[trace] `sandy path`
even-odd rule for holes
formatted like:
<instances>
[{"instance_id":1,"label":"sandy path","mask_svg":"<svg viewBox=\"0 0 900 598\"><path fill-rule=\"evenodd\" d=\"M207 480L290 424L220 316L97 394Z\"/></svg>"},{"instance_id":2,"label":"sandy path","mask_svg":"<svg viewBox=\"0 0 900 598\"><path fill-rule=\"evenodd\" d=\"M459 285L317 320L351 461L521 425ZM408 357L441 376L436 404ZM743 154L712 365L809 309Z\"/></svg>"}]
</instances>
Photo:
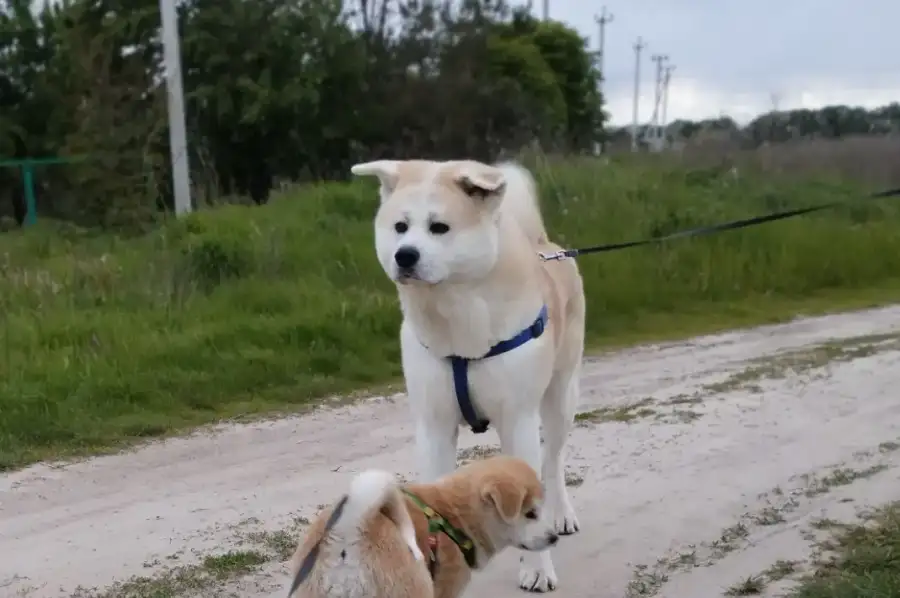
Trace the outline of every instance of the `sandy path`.
<instances>
[{"instance_id":1,"label":"sandy path","mask_svg":"<svg viewBox=\"0 0 900 598\"><path fill-rule=\"evenodd\" d=\"M817 516L852 516L854 507L900 498L900 476L893 442L900 442L900 306L693 339L689 342L641 348L590 360L585 369L583 410L630 404L642 399L653 412L629 422L607 422L578 426L571 440L570 470L584 479L572 491L583 532L563 540L554 555L561 586L554 596L603 598L658 595L668 598L721 597L724 588L783 559L804 559L810 554L806 525ZM150 575L165 563L188 563L238 544L246 531L284 529L298 515L312 515L322 503L331 502L345 489L349 475L367 467L385 468L412 477L412 430L404 400L383 399L308 416L227 428L152 445L133 452L64 466L41 465L0 477L0 596L69 597L77 586L101 586L135 575ZM475 580L467 596L524 597L516 588L517 554L510 550ZM279 596L285 570L275 562L227 587L200 592L207 596ZM476 437L463 430L460 445L474 446ZM894 333L896 338L860 340L858 336ZM831 349L810 352L809 348L831 342ZM479 443L496 443L494 433ZM796 371L783 371L789 361Z\"/></svg>"}]
</instances>

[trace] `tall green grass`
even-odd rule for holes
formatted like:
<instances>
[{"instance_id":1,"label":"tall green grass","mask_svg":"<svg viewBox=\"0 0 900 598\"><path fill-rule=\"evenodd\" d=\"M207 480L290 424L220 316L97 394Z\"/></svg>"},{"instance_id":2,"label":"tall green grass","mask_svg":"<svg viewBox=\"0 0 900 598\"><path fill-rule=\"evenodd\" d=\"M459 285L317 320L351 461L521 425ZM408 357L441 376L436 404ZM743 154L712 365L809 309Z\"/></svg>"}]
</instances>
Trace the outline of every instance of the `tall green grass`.
<instances>
[{"instance_id":1,"label":"tall green grass","mask_svg":"<svg viewBox=\"0 0 900 598\"><path fill-rule=\"evenodd\" d=\"M0 237L0 467L15 467L41 458L113 448L134 439L158 436L206 422L254 414L297 410L324 396L394 380L400 375L398 336L399 315L394 291L375 260L371 222L377 207L374 185L366 181L305 187L277 198L267 207L232 206L197 213L141 238L121 239L48 223ZM889 201L860 203L847 208L744 231L579 259L588 295L588 338L593 347L662 338L787 318L795 314L885 303L900 298L900 209ZM559 242L570 247L639 238L733 218L860 195L863 189L820 181L778 182L716 170L686 171L651 162L581 160L542 162L537 168L547 222Z\"/></svg>"}]
</instances>

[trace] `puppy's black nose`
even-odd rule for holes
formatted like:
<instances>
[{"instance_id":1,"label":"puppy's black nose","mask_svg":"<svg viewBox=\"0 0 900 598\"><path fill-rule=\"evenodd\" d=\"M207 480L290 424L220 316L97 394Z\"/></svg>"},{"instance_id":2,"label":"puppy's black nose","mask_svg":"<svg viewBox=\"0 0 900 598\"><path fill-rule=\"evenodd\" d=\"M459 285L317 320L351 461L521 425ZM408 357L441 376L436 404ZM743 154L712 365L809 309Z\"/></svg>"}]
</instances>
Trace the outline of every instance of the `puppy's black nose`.
<instances>
[{"instance_id":1,"label":"puppy's black nose","mask_svg":"<svg viewBox=\"0 0 900 598\"><path fill-rule=\"evenodd\" d=\"M550 533L548 536L548 544L552 546L558 543L559 537L556 533Z\"/></svg>"},{"instance_id":2,"label":"puppy's black nose","mask_svg":"<svg viewBox=\"0 0 900 598\"><path fill-rule=\"evenodd\" d=\"M416 265L420 258L420 254L418 250L413 247L405 246L398 249L395 253L394 259L398 266L403 269L410 269Z\"/></svg>"}]
</instances>

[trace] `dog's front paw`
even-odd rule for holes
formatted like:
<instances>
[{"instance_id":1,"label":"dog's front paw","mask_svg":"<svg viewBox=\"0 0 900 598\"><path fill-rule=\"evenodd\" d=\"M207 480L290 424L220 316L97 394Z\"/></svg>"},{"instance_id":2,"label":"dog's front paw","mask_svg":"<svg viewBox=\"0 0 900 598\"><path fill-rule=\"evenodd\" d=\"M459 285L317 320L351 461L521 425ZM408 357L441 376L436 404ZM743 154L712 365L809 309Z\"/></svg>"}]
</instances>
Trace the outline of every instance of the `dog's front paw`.
<instances>
[{"instance_id":1,"label":"dog's front paw","mask_svg":"<svg viewBox=\"0 0 900 598\"><path fill-rule=\"evenodd\" d=\"M580 525L577 518L573 512L554 521L555 532L560 535L571 535L580 531Z\"/></svg>"},{"instance_id":2,"label":"dog's front paw","mask_svg":"<svg viewBox=\"0 0 900 598\"><path fill-rule=\"evenodd\" d=\"M530 592L537 593L543 593L555 590L558 582L556 574L552 567L548 568L534 568L524 566L520 567L519 584L520 589Z\"/></svg>"},{"instance_id":3,"label":"dog's front paw","mask_svg":"<svg viewBox=\"0 0 900 598\"><path fill-rule=\"evenodd\" d=\"M559 535L571 535L580 531L580 525L575 513L574 509L569 503L559 510L552 510L549 514L553 523L554 531Z\"/></svg>"}]
</instances>

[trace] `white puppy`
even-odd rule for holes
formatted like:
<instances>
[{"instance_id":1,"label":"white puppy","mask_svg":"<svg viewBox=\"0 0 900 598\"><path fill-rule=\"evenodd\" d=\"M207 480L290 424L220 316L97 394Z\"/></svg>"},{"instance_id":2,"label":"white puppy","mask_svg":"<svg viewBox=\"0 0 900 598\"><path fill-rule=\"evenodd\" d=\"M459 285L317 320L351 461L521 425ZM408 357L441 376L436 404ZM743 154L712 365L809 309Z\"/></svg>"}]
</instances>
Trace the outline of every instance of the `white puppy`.
<instances>
[{"instance_id":1,"label":"white puppy","mask_svg":"<svg viewBox=\"0 0 900 598\"><path fill-rule=\"evenodd\" d=\"M585 304L581 277L573 260L541 262L538 253L554 253L562 248L548 241L531 173L516 164L487 165L476 161L383 161L354 165L353 174L376 176L380 182L381 204L374 223L377 256L385 272L396 284L404 318L401 330L402 365L415 421L420 474L431 482L455 469L459 425L465 421L478 433L488 420L496 426L504 453L520 457L541 473L546 492L545 516L551 517L558 534L573 534L579 527L564 481L564 447L574 419L584 339ZM549 552L523 554L519 585L525 590L541 592L555 589L557 578ZM542 459L541 429L544 437Z\"/></svg>"}]
</instances>

